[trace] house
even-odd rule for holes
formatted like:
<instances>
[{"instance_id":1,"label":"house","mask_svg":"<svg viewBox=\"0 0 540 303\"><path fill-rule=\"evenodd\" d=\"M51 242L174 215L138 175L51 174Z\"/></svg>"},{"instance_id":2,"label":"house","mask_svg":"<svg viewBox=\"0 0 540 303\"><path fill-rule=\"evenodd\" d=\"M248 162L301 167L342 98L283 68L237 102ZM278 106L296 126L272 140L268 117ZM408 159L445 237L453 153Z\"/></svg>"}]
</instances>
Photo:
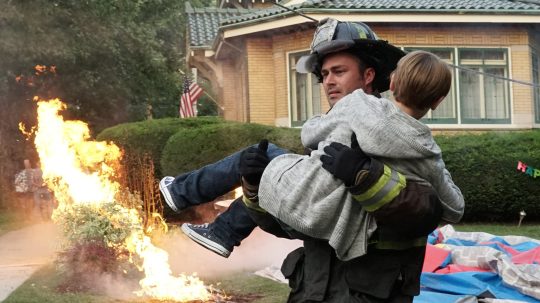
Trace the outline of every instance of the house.
<instances>
[{"instance_id":1,"label":"house","mask_svg":"<svg viewBox=\"0 0 540 303\"><path fill-rule=\"evenodd\" d=\"M328 16L343 21L361 21L367 24L383 39L407 51L418 49L431 51L458 68L453 68L453 82L450 94L437 110L429 113L424 120L432 129L449 130L493 129L528 129L540 127L540 1L536 0L429 0L384 0L380 1L358 0L294 0L284 1L268 0L219 0L216 8L192 8L188 3L186 9L188 20L188 64L211 83L223 110L224 119L290 127L301 126L311 115L327 112L328 106L324 92L313 75L300 74L295 71L295 64L299 57L308 53L316 23L307 17L319 20Z\"/></svg>"}]
</instances>

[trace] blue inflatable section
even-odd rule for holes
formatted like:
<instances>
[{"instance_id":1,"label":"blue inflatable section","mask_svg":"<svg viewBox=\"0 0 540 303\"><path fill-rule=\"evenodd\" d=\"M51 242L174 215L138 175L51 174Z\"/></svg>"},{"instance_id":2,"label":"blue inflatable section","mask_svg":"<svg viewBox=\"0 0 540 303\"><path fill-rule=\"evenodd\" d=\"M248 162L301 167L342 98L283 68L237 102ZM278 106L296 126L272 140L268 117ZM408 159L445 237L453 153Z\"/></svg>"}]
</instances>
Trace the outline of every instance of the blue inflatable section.
<instances>
[{"instance_id":1,"label":"blue inflatable section","mask_svg":"<svg viewBox=\"0 0 540 303\"><path fill-rule=\"evenodd\" d=\"M514 288L508 287L503 284L501 279L496 273L482 272L460 272L462 273L445 274L423 273L421 277L421 283L422 287L421 294L413 300L415 303L420 302L439 302L443 303L448 302L455 302L466 297L474 296L480 298L492 298L514 300L525 302L540 302L529 296L524 295Z\"/></svg>"}]
</instances>

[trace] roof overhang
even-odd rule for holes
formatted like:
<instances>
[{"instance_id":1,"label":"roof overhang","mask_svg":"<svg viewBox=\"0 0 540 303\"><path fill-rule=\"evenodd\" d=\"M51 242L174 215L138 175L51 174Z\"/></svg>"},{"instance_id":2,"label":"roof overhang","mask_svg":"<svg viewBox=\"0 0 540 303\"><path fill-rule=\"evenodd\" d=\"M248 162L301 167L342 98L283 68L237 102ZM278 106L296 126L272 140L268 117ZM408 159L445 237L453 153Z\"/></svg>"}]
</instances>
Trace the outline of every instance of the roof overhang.
<instances>
[{"instance_id":1,"label":"roof overhang","mask_svg":"<svg viewBox=\"0 0 540 303\"><path fill-rule=\"evenodd\" d=\"M398 10L394 11L388 10L363 10L359 9L355 10L330 9L328 10L317 10L314 12L311 10L300 10L300 12L311 18L318 20L329 17L337 19L341 21L360 21L368 23L445 23L468 24L540 24L540 11L523 12L517 13L514 11L494 10L478 10L474 12L454 11L441 11L431 10L428 12L420 12L417 10ZM312 20L294 13L286 11L282 13L233 23L221 26L213 46L217 57L227 39L274 30L276 30L308 23L314 23Z\"/></svg>"},{"instance_id":2,"label":"roof overhang","mask_svg":"<svg viewBox=\"0 0 540 303\"><path fill-rule=\"evenodd\" d=\"M376 13L371 10L363 13L347 14L340 13L326 14L305 14L310 17L319 20L328 17L334 18L343 21L361 21L366 23L373 22L396 23L467 23L526 24L540 24L540 11L537 15L509 14L502 14L498 15L486 14L460 14L412 13L408 14L402 11L394 14L389 14L388 11ZM221 27L220 30L223 34L223 38L227 38L245 35L265 31L282 27L292 26L313 21L301 16L298 15L284 18L282 17L278 19L274 18L251 20Z\"/></svg>"}]
</instances>

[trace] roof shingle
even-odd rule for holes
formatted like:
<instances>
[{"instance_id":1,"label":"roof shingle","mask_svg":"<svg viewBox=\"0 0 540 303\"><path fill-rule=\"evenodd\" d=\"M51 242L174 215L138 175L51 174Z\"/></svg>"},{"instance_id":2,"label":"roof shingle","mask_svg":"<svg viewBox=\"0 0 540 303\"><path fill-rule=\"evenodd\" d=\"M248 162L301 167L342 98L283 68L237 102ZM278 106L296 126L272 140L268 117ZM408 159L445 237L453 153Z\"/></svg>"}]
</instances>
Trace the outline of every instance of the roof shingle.
<instances>
[{"instance_id":1,"label":"roof shingle","mask_svg":"<svg viewBox=\"0 0 540 303\"><path fill-rule=\"evenodd\" d=\"M189 44L191 48L206 48L212 45L212 43L216 36L219 27L222 21L235 18L235 17L253 12L252 10L240 9L197 8L187 8L186 10L188 23L189 35Z\"/></svg>"},{"instance_id":2,"label":"roof shingle","mask_svg":"<svg viewBox=\"0 0 540 303\"><path fill-rule=\"evenodd\" d=\"M404 12L411 13L415 12L424 13L436 12L459 13L484 13L497 15L508 14L540 15L540 0L419 0L381 0L377 1L369 0L307 0L299 4L290 6L290 8L302 12L324 12L328 10L338 11L342 10L347 13L352 13L356 10L365 12L369 11ZM215 8L193 9L186 9L188 16L190 36L190 47L195 48L205 48L211 46L220 26L233 26L239 23L284 15L295 14L282 7L274 6L267 9L219 9Z\"/></svg>"},{"instance_id":3,"label":"roof shingle","mask_svg":"<svg viewBox=\"0 0 540 303\"><path fill-rule=\"evenodd\" d=\"M510 12L521 14L536 14L540 15L540 1L530 0L462 0L458 1L454 0L381 0L377 1L369 0L307 0L300 4L289 7L303 12L307 11L311 12L329 10L347 10L349 13L355 10L370 11L368 10L379 11L383 10L389 11L426 12L438 12L442 11L447 12L473 13L477 12L497 14L504 14ZM273 7L273 8L239 16L224 20L223 25L232 24L266 17L274 15L290 14L293 13L281 7Z\"/></svg>"}]
</instances>

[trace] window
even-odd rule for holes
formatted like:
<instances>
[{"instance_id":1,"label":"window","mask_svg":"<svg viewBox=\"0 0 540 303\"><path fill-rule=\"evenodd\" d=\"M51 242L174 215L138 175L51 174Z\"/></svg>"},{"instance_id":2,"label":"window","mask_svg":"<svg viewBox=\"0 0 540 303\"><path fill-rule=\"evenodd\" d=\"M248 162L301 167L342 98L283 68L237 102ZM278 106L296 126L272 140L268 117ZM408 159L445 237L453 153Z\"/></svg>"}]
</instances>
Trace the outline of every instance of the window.
<instances>
[{"instance_id":1,"label":"window","mask_svg":"<svg viewBox=\"0 0 540 303\"><path fill-rule=\"evenodd\" d=\"M436 110L428 112L422 121L428 124L504 124L511 123L511 119L509 82L499 77L509 77L509 61L508 50L503 48L464 48L406 47L405 51L422 50L432 52L451 65L452 81L450 92ZM301 126L308 118L321 113L321 103L320 86L314 74L303 74L297 73L295 68L297 60L309 52L289 53L290 102L291 126ZM537 54L533 54L533 79L536 84L540 79L540 59ZM540 124L540 88L535 88L534 92L535 112L535 121ZM391 92L385 92L382 97L392 99Z\"/></svg>"},{"instance_id":2,"label":"window","mask_svg":"<svg viewBox=\"0 0 540 303\"><path fill-rule=\"evenodd\" d=\"M507 52L505 49L458 49L459 65L470 70L459 70L459 95L461 111L461 123L510 123L509 92L508 82L500 78L494 77L488 75L494 75L500 77L508 77Z\"/></svg>"},{"instance_id":3,"label":"window","mask_svg":"<svg viewBox=\"0 0 540 303\"><path fill-rule=\"evenodd\" d=\"M540 83L540 58L534 51L532 54L532 65L533 79L533 83L537 85ZM540 123L540 87L537 86L533 88L534 92L533 94L534 98L535 118L535 123Z\"/></svg>"},{"instance_id":4,"label":"window","mask_svg":"<svg viewBox=\"0 0 540 303\"><path fill-rule=\"evenodd\" d=\"M291 122L291 126L301 126L308 119L313 116L321 113L321 106L320 85L317 78L312 73L306 74L296 72L296 63L301 56L309 53L307 52L302 52L300 53L293 53L289 55L289 66L290 88L290 102Z\"/></svg>"}]
</instances>

